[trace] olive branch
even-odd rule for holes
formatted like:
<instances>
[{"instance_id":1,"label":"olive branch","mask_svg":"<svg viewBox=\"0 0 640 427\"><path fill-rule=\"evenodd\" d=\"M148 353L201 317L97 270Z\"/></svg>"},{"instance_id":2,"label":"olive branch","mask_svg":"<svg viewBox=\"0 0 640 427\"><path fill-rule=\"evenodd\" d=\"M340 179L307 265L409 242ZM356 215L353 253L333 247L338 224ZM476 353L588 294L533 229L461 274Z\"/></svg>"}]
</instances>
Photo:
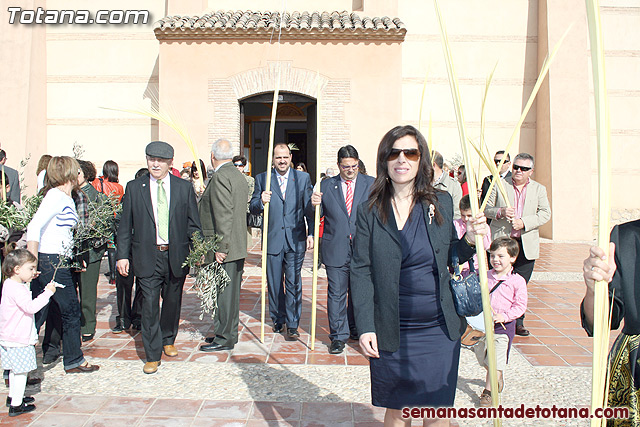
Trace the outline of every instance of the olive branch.
<instances>
[{"instance_id":1,"label":"olive branch","mask_svg":"<svg viewBox=\"0 0 640 427\"><path fill-rule=\"evenodd\" d=\"M204 265L202 262L206 255L217 251L221 237L217 236L204 238L201 233L196 231L192 236L192 249L182 265L183 267L187 266L195 270L195 279L194 288L201 301L201 313L198 319L202 320L205 313L210 313L212 319L214 318L218 307L218 297L230 282L227 272L223 269L221 264L215 261Z\"/></svg>"}]
</instances>

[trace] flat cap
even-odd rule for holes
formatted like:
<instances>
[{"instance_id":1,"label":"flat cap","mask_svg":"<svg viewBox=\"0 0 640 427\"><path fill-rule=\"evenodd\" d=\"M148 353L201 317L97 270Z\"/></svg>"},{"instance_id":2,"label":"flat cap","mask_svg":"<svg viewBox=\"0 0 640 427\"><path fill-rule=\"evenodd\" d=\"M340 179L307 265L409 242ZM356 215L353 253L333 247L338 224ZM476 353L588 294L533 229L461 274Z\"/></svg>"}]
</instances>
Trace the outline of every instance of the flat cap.
<instances>
[{"instance_id":1,"label":"flat cap","mask_svg":"<svg viewBox=\"0 0 640 427\"><path fill-rule=\"evenodd\" d=\"M169 144L165 142L161 141L156 141L149 143L146 147L145 152L147 156L166 159L173 159L174 155L174 151L173 147Z\"/></svg>"}]
</instances>

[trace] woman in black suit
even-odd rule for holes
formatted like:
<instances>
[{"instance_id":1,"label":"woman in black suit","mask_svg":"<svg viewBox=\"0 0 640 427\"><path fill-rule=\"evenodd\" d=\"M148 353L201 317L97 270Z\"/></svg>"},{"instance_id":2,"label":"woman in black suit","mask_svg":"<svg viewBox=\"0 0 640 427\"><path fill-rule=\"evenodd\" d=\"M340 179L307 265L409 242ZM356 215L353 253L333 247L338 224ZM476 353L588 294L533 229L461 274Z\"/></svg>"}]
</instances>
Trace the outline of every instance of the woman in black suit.
<instances>
[{"instance_id":1,"label":"woman in black suit","mask_svg":"<svg viewBox=\"0 0 640 427\"><path fill-rule=\"evenodd\" d=\"M473 246L475 234L486 234L486 222L482 213L469 223L467 234L459 241L453 226L453 203L449 194L432 188L433 170L425 138L412 126L398 126L387 132L379 145L377 157L377 177L371 188L369 200L358 210L356 234L351 269L352 290L356 321L361 347L370 360L373 405L387 407L385 425L410 425L411 419L403 419L401 409L405 407L422 406L436 407L453 406L456 389L461 333L465 328L465 322L455 311L449 283L450 277L448 269L451 248L455 247L462 263L475 253ZM449 420L425 419L423 425L448 425Z\"/></svg>"}]
</instances>

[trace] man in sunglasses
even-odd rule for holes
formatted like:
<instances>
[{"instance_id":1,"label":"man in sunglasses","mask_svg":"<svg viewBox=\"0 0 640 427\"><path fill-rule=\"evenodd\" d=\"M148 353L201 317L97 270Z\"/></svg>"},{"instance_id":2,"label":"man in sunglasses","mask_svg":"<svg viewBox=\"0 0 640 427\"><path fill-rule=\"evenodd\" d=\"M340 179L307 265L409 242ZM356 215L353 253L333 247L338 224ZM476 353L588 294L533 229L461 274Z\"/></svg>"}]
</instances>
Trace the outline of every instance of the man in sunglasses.
<instances>
[{"instance_id":1,"label":"man in sunglasses","mask_svg":"<svg viewBox=\"0 0 640 427\"><path fill-rule=\"evenodd\" d=\"M484 200L488 195L488 191L493 178L492 174L484 178L481 188L481 194L480 203L482 204ZM511 164L510 157L509 153L506 153L506 159L502 166L500 170L500 176L504 179L511 176L511 172L510 168ZM497 167L505 154L505 150L500 150L495 153L494 158L494 162ZM490 221L487 222L490 224Z\"/></svg>"},{"instance_id":2,"label":"man in sunglasses","mask_svg":"<svg viewBox=\"0 0 640 427\"><path fill-rule=\"evenodd\" d=\"M455 179L449 176L449 174L444 172L443 168L444 164L444 160L442 154L434 150L433 155L433 162L434 176L433 187L448 192L451 196L453 200L453 204L454 212L453 219L460 219L461 217L459 206L460 201L462 197L462 189L460 183Z\"/></svg>"},{"instance_id":3,"label":"man in sunglasses","mask_svg":"<svg viewBox=\"0 0 640 427\"><path fill-rule=\"evenodd\" d=\"M359 156L355 147L348 145L339 149L337 158L339 175L321 181L321 193L314 193L311 199L313 206L321 205L324 221L323 242L321 248L323 262L326 268L328 283L327 308L329 321L331 343L328 353L341 354L348 339L357 340L358 336L352 307L350 288L350 263L352 252L352 244L356 229L355 225L358 205L367 199L374 179L370 176L359 174Z\"/></svg>"},{"instance_id":4,"label":"man in sunglasses","mask_svg":"<svg viewBox=\"0 0 640 427\"><path fill-rule=\"evenodd\" d=\"M533 272L535 261L539 256L539 227L549 221L551 212L546 190L544 186L531 179L534 169L534 158L526 153L520 153L514 158L512 176L502 179L511 207L507 207L507 204L495 186L490 195L485 212L486 218L492 218L491 231L493 239L504 236L510 236L518 242L519 248L519 254L513 266L515 272L522 276L528 284ZM516 321L516 334L522 336L529 336L529 331L523 326L524 315Z\"/></svg>"}]
</instances>

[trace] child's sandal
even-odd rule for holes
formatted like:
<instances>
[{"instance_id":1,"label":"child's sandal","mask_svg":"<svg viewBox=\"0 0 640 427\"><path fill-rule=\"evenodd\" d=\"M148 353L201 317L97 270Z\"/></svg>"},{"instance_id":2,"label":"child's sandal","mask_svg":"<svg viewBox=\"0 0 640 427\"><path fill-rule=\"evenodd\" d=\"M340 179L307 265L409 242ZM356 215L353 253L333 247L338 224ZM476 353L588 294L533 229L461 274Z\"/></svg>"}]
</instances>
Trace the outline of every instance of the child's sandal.
<instances>
[{"instance_id":1,"label":"child's sandal","mask_svg":"<svg viewBox=\"0 0 640 427\"><path fill-rule=\"evenodd\" d=\"M491 395L491 391L484 389L481 395L480 396L480 406L483 407L490 407L492 404Z\"/></svg>"}]
</instances>

